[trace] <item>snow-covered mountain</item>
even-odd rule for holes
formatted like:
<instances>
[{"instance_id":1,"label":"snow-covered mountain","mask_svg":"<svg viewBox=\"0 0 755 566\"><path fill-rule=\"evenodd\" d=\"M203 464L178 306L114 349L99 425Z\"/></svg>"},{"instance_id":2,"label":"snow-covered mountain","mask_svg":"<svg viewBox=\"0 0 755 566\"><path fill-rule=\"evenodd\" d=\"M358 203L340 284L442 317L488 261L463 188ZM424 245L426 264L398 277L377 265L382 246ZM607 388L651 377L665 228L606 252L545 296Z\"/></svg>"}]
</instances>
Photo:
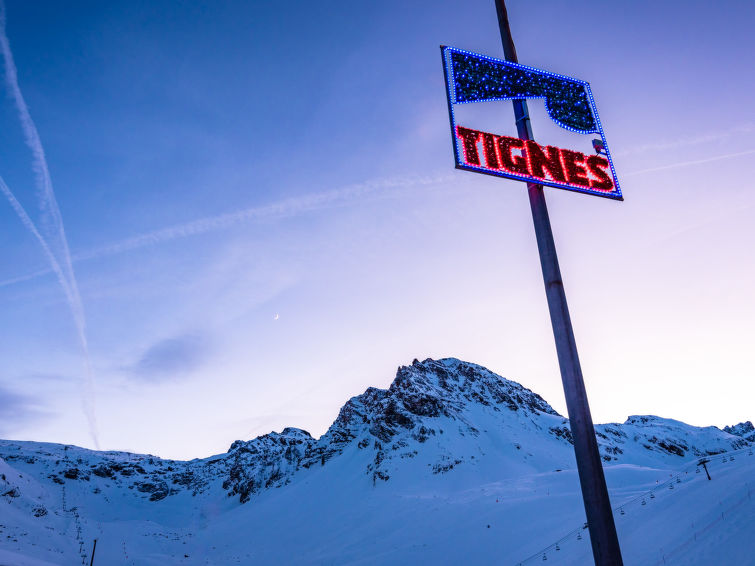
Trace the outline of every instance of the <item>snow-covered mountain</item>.
<instances>
[{"instance_id":1,"label":"snow-covered mountain","mask_svg":"<svg viewBox=\"0 0 755 566\"><path fill-rule=\"evenodd\" d=\"M564 520L578 526L584 519L578 491L569 423L537 394L478 365L452 359L428 360L399 368L395 379L387 390L372 388L345 403L329 430L317 440L296 427L233 443L226 454L185 462L119 452L96 452L72 446L0 440L0 564L88 564L93 539L97 538L96 564L237 563L408 563L432 556L440 564L477 556L481 563L504 551L512 562L545 545L562 533ZM622 477L622 487L645 488L649 477L660 478L698 458L740 450L754 444L755 432L749 422L724 429L701 428L654 416L632 416L626 422L595 426L611 489L613 477ZM486 542L468 529L493 511L484 506L494 499L496 513L506 510L508 520L488 519L509 529ZM435 541L431 548L412 545L416 538Z\"/></svg>"},{"instance_id":2,"label":"snow-covered mountain","mask_svg":"<svg viewBox=\"0 0 755 566\"><path fill-rule=\"evenodd\" d=\"M750 420L733 426L726 426L723 430L728 433L737 436L741 437L751 443L755 442L755 428Z\"/></svg>"}]
</instances>

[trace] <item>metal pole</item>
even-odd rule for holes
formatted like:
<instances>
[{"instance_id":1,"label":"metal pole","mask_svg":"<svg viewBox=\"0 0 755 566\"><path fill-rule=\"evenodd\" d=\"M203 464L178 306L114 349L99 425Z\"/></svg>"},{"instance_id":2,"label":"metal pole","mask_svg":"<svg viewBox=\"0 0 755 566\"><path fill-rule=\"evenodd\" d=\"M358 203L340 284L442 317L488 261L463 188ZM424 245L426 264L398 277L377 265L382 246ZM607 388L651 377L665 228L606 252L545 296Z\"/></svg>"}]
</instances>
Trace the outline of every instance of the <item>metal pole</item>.
<instances>
[{"instance_id":1,"label":"metal pole","mask_svg":"<svg viewBox=\"0 0 755 566\"><path fill-rule=\"evenodd\" d=\"M711 479L711 477L707 469L706 462L709 460L706 460L701 462L706 474L708 480L710 481Z\"/></svg>"},{"instance_id":2,"label":"metal pole","mask_svg":"<svg viewBox=\"0 0 755 566\"><path fill-rule=\"evenodd\" d=\"M527 183L528 191L551 320L552 324L574 446L578 471L595 564L599 566L623 566L622 558L591 415L589 407L555 247L542 185ZM495 0L505 59L512 62L518 62L504 0ZM519 137L525 141L533 138L526 100L513 100L515 118Z\"/></svg>"},{"instance_id":3,"label":"metal pole","mask_svg":"<svg viewBox=\"0 0 755 566\"><path fill-rule=\"evenodd\" d=\"M94 561L94 557L96 549L97 539L94 539L93 546L92 555L90 561L90 566L93 566Z\"/></svg>"}]
</instances>

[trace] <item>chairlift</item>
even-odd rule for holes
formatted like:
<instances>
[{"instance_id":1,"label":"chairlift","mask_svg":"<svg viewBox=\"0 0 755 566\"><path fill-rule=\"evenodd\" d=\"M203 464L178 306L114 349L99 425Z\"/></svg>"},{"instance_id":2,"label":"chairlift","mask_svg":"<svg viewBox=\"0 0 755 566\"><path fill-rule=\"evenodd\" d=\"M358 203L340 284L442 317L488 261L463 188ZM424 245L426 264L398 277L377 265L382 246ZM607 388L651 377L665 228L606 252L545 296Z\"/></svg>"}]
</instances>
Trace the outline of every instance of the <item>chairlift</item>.
<instances>
[{"instance_id":1,"label":"chairlift","mask_svg":"<svg viewBox=\"0 0 755 566\"><path fill-rule=\"evenodd\" d=\"M653 493L651 493L650 498L653 499L655 498L655 494Z\"/></svg>"},{"instance_id":2,"label":"chairlift","mask_svg":"<svg viewBox=\"0 0 755 566\"><path fill-rule=\"evenodd\" d=\"M646 501L643 497L641 504L641 505L645 506L646 505Z\"/></svg>"},{"instance_id":3,"label":"chairlift","mask_svg":"<svg viewBox=\"0 0 755 566\"><path fill-rule=\"evenodd\" d=\"M624 512L623 506L620 510L620 514L623 515L625 515L625 510Z\"/></svg>"}]
</instances>

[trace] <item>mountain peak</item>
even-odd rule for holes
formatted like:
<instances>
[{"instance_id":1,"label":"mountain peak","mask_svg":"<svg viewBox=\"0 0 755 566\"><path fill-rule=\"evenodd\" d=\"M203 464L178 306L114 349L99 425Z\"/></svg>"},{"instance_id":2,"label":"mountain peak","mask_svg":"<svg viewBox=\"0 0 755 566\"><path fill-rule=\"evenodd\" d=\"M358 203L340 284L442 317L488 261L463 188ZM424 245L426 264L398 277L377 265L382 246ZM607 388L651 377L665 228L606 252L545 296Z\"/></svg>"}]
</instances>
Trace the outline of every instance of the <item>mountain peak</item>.
<instances>
[{"instance_id":1,"label":"mountain peak","mask_svg":"<svg viewBox=\"0 0 755 566\"><path fill-rule=\"evenodd\" d=\"M479 365L453 358L446 358L435 360L428 358L421 362L415 359L411 365L399 367L395 378L388 390L389 394L401 400L407 409L416 414L434 416L439 413L448 414L448 411L461 410L467 403L475 403L487 406L503 406L509 410L558 415L556 411L540 396L519 384L504 378Z\"/></svg>"}]
</instances>

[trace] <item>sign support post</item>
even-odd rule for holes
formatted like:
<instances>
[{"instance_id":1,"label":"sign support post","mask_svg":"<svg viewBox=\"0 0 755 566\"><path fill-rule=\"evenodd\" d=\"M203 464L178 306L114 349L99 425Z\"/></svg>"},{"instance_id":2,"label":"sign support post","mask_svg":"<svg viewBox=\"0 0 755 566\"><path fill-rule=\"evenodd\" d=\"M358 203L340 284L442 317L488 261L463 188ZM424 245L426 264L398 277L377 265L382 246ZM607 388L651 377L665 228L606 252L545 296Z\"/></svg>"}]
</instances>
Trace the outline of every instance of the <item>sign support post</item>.
<instances>
[{"instance_id":1,"label":"sign support post","mask_svg":"<svg viewBox=\"0 0 755 566\"><path fill-rule=\"evenodd\" d=\"M528 182L527 186L551 319L574 445L577 465L595 564L599 566L623 566L620 548L582 374L548 213L542 185ZM518 60L511 32L504 0L495 0L505 59L518 64ZM521 140L532 140L533 136L526 101L522 99L513 99L513 104L518 135Z\"/></svg>"}]
</instances>

